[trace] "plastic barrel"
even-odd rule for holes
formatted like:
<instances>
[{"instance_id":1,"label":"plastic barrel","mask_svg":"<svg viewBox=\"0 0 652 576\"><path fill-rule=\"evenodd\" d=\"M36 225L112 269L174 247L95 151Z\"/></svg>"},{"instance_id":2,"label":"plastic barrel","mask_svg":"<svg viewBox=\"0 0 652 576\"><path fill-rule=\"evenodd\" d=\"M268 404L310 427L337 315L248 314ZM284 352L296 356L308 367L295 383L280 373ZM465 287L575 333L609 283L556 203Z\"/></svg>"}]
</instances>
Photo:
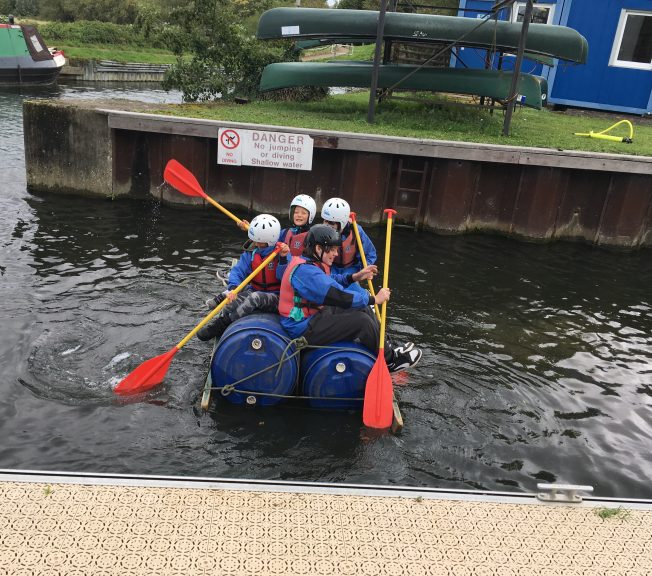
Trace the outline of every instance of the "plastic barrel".
<instances>
[{"instance_id":1,"label":"plastic barrel","mask_svg":"<svg viewBox=\"0 0 652 576\"><path fill-rule=\"evenodd\" d=\"M223 334L216 347L211 363L211 376L214 387L222 387L233 383L273 365L274 367L239 383L234 390L223 397L235 404L253 404L267 406L283 402L283 398L260 395L256 392L288 395L293 393L298 379L299 369L298 356L285 359L280 370L276 366L291 340L280 324L280 316L273 314L255 314L240 319L232 323ZM292 346L286 351L286 357L297 350ZM216 397L221 396L221 391L215 391Z\"/></svg>"},{"instance_id":2,"label":"plastic barrel","mask_svg":"<svg viewBox=\"0 0 652 576\"><path fill-rule=\"evenodd\" d=\"M367 378L376 360L375 356L367 349L361 345L349 342L339 342L330 345L326 348L318 348L302 354L301 366L302 382L302 395L316 397L308 401L311 406L321 408L362 409L362 400L333 400L328 398L363 398Z\"/></svg>"}]
</instances>

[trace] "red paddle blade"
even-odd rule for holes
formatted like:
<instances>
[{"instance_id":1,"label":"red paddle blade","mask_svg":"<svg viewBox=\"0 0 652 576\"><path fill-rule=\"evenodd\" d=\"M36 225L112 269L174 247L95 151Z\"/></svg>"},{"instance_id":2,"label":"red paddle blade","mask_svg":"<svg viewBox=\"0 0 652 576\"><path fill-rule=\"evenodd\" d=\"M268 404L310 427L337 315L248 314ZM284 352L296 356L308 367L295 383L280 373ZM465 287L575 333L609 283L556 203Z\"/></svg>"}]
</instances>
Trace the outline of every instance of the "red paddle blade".
<instances>
[{"instance_id":1,"label":"red paddle blade","mask_svg":"<svg viewBox=\"0 0 652 576\"><path fill-rule=\"evenodd\" d=\"M178 191L186 195L204 197L205 193L194 175L179 162L171 158L168 162L164 170L164 180Z\"/></svg>"},{"instance_id":2,"label":"red paddle blade","mask_svg":"<svg viewBox=\"0 0 652 576\"><path fill-rule=\"evenodd\" d=\"M114 392L124 395L133 394L145 391L153 387L162 382L173 358L178 349L175 345L170 351L146 361L140 365L127 376L114 388Z\"/></svg>"},{"instance_id":3,"label":"red paddle blade","mask_svg":"<svg viewBox=\"0 0 652 576\"><path fill-rule=\"evenodd\" d=\"M393 416L393 390L391 377L385 359L383 349L380 349L377 359L368 376L365 389L363 408L363 421L364 425L370 428L384 429L391 427Z\"/></svg>"}]
</instances>

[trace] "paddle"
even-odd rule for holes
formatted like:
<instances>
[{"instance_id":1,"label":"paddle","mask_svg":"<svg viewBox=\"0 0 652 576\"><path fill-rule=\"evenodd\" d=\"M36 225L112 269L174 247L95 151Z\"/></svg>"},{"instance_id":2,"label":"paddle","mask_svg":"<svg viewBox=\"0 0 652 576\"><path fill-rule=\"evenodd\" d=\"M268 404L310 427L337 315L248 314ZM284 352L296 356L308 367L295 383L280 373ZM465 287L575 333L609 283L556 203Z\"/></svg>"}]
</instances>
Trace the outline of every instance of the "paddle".
<instances>
[{"instance_id":1,"label":"paddle","mask_svg":"<svg viewBox=\"0 0 652 576\"><path fill-rule=\"evenodd\" d=\"M190 339L226 305L231 301L227 297L198 324L175 346L167 352L146 361L140 365L121 381L114 389L116 393L124 395L143 392L162 382L174 356ZM279 246L236 288L232 292L238 293L281 251Z\"/></svg>"},{"instance_id":2,"label":"paddle","mask_svg":"<svg viewBox=\"0 0 652 576\"><path fill-rule=\"evenodd\" d=\"M378 357L368 376L366 383L363 407L363 422L367 427L381 429L388 428L392 425L393 409L393 391L391 378L384 354L386 311L387 302L384 301L381 308L380 333ZM388 216L384 265L383 280L383 287L387 287L389 267L392 224L393 216L397 212L391 208L384 211Z\"/></svg>"},{"instance_id":3,"label":"paddle","mask_svg":"<svg viewBox=\"0 0 652 576\"><path fill-rule=\"evenodd\" d=\"M221 211L227 216L235 221L239 225L243 224L243 221L206 194L193 174L178 161L171 159L168 162L164 170L164 180L170 185L180 192L188 196L195 196L203 198ZM249 226L245 223L245 230Z\"/></svg>"},{"instance_id":4,"label":"paddle","mask_svg":"<svg viewBox=\"0 0 652 576\"><path fill-rule=\"evenodd\" d=\"M367 263L365 254L358 228L356 218L356 213L351 211L350 215L355 235L358 248L361 258L363 268L367 268ZM371 279L368 279L368 287L371 295L375 297L375 291ZM375 314L380 322L381 318L377 304L374 304Z\"/></svg>"}]
</instances>

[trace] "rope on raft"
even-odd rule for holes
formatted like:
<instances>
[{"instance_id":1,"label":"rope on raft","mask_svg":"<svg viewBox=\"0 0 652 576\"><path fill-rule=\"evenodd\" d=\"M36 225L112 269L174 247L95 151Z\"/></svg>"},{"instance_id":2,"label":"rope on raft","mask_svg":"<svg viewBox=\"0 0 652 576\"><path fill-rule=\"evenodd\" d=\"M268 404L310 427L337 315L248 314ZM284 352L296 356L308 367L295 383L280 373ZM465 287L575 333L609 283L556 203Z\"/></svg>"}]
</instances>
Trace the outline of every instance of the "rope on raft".
<instances>
[{"instance_id":1,"label":"rope on raft","mask_svg":"<svg viewBox=\"0 0 652 576\"><path fill-rule=\"evenodd\" d=\"M300 337L289 341L282 354L279 361L269 366L251 374L237 381L227 385L216 387L211 387L211 390L219 391L225 397L233 392L263 396L290 399L340 400L343 401L363 401L363 398L339 397L322 397L308 396L288 395L245 390L236 388L238 385L276 367L278 367L274 376L278 376L284 362L291 359L299 354L303 349L331 349L342 351L359 352L358 348L347 348L331 346L327 346L309 345L304 337ZM297 349L289 355L289 351L293 346Z\"/></svg>"}]
</instances>

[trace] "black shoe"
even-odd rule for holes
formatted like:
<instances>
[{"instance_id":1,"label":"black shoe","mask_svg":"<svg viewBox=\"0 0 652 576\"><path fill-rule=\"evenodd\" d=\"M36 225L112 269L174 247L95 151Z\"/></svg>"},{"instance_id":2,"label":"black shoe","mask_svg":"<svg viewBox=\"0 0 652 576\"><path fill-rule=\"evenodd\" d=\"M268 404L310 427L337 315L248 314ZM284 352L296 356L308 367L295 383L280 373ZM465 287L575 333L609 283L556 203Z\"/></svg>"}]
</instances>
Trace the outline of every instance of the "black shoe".
<instances>
[{"instance_id":1,"label":"black shoe","mask_svg":"<svg viewBox=\"0 0 652 576\"><path fill-rule=\"evenodd\" d=\"M401 346L397 347L394 348L394 352L398 354L403 354L408 352L412 350L415 346L413 342L407 342Z\"/></svg>"},{"instance_id":2,"label":"black shoe","mask_svg":"<svg viewBox=\"0 0 652 576\"><path fill-rule=\"evenodd\" d=\"M393 358L391 362L387 364L388 370L391 372L396 372L414 367L420 360L422 356L422 351L418 348L414 347L408 351L403 351L399 348L395 349Z\"/></svg>"},{"instance_id":3,"label":"black shoe","mask_svg":"<svg viewBox=\"0 0 652 576\"><path fill-rule=\"evenodd\" d=\"M210 298L205 301L206 305L209 310L212 310L220 304L225 298L224 294L218 294L217 296Z\"/></svg>"},{"instance_id":4,"label":"black shoe","mask_svg":"<svg viewBox=\"0 0 652 576\"><path fill-rule=\"evenodd\" d=\"M198 338L203 341L207 341L213 338L220 338L230 323L229 319L223 316L218 316L202 327L197 333Z\"/></svg>"}]
</instances>

